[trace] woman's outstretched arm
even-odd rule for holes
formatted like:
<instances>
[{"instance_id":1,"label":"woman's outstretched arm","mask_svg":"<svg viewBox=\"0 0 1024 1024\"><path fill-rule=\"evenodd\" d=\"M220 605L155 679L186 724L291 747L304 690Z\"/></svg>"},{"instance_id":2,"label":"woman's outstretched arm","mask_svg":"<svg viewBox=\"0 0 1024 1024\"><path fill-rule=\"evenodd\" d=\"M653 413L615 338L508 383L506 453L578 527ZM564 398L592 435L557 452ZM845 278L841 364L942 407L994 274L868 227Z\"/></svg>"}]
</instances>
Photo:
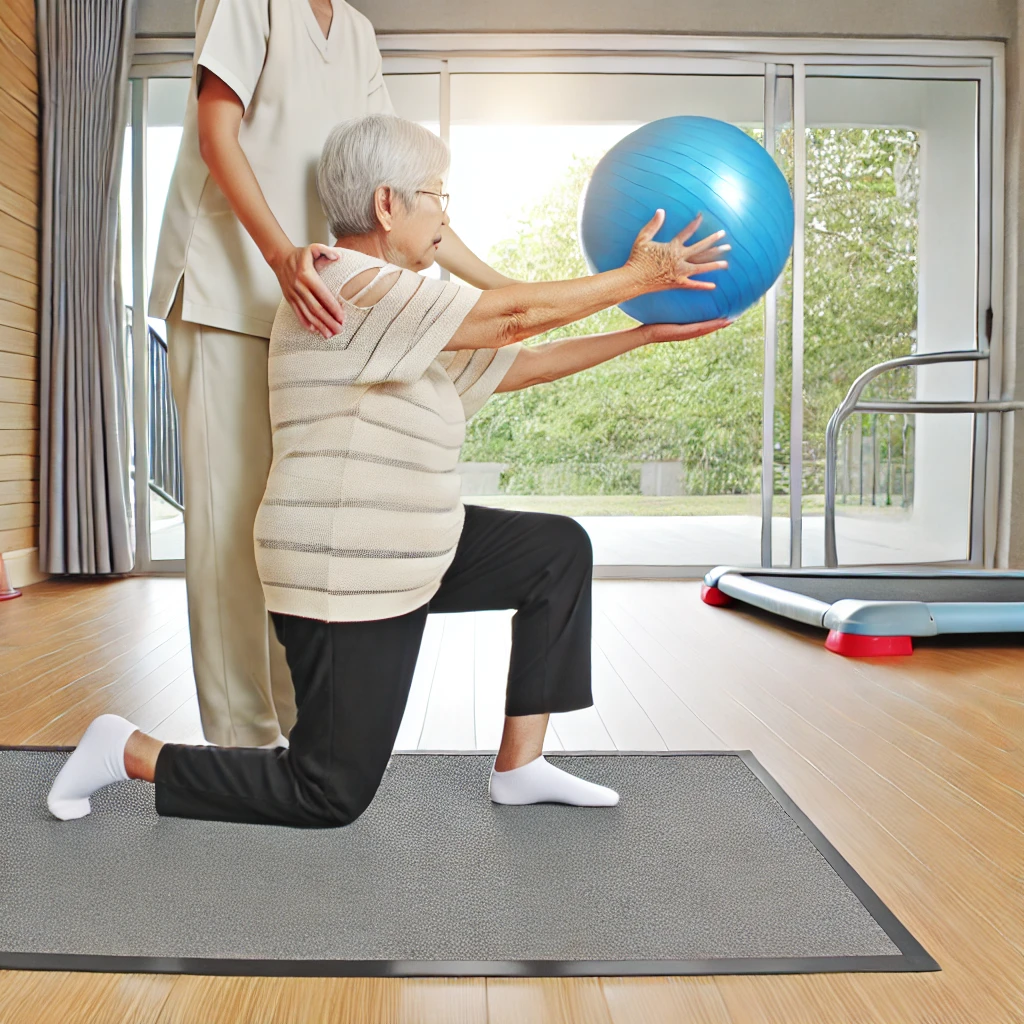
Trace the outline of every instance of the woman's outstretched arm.
<instances>
[{"instance_id":1,"label":"woman's outstretched arm","mask_svg":"<svg viewBox=\"0 0 1024 1024\"><path fill-rule=\"evenodd\" d=\"M700 215L669 242L661 243L652 240L664 221L664 211L660 209L638 235L629 258L622 267L582 278L553 282L521 283L484 292L464 319L446 347L450 350L484 348L498 348L534 337L645 293L673 288L714 289L714 283L692 280L693 276L728 267L722 258L730 246L719 244L725 232L717 232L691 245L686 242L698 230Z\"/></svg>"},{"instance_id":2,"label":"woman's outstretched arm","mask_svg":"<svg viewBox=\"0 0 1024 1024\"><path fill-rule=\"evenodd\" d=\"M521 349L495 392L503 392L519 390L539 384L546 383L577 373L645 345L659 342L688 340L712 333L728 325L730 320L723 318L709 321L680 325L668 324L646 325L595 335L564 338Z\"/></svg>"}]
</instances>

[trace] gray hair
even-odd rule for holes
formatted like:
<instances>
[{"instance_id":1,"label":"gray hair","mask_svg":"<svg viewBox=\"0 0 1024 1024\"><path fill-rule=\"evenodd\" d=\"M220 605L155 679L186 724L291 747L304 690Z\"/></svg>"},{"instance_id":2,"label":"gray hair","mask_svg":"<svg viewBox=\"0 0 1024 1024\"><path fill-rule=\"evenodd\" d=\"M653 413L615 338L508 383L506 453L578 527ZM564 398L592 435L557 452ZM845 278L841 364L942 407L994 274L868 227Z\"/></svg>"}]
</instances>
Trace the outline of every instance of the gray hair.
<instances>
[{"instance_id":1,"label":"gray hair","mask_svg":"<svg viewBox=\"0 0 1024 1024\"><path fill-rule=\"evenodd\" d=\"M382 185L388 185L407 207L412 207L418 190L444 177L449 167L450 153L447 145L442 139L417 123L394 115L372 114L347 119L334 127L325 141L317 171L317 191L334 237L368 234L378 227L374 204L375 190Z\"/></svg>"}]
</instances>

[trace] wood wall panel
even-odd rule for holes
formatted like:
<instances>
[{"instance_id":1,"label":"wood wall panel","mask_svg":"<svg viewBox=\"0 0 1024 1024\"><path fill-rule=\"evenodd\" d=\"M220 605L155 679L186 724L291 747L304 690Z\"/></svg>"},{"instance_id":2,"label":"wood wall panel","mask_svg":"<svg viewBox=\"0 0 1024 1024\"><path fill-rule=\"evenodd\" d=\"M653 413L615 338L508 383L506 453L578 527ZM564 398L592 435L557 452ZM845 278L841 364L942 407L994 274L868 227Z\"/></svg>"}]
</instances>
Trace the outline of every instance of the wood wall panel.
<instances>
[{"instance_id":1,"label":"wood wall panel","mask_svg":"<svg viewBox=\"0 0 1024 1024\"><path fill-rule=\"evenodd\" d=\"M6 213L25 224L38 229L39 219L39 211L38 202L25 198L0 181L0 212Z\"/></svg>"},{"instance_id":2,"label":"wood wall panel","mask_svg":"<svg viewBox=\"0 0 1024 1024\"><path fill-rule=\"evenodd\" d=\"M35 312L38 308L38 287L30 281L12 275L0 270L0 298L6 301L26 307Z\"/></svg>"},{"instance_id":3,"label":"wood wall panel","mask_svg":"<svg viewBox=\"0 0 1024 1024\"><path fill-rule=\"evenodd\" d=\"M0 298L0 324L26 331L36 331L38 324L38 308Z\"/></svg>"},{"instance_id":4,"label":"wood wall panel","mask_svg":"<svg viewBox=\"0 0 1024 1024\"><path fill-rule=\"evenodd\" d=\"M0 246L0 273L15 280L27 282L34 285L38 285L38 262L34 256L27 254L16 249Z\"/></svg>"},{"instance_id":5,"label":"wood wall panel","mask_svg":"<svg viewBox=\"0 0 1024 1024\"><path fill-rule=\"evenodd\" d=\"M0 456L17 455L34 457L38 452L39 434L38 430L32 429L5 429L0 431Z\"/></svg>"},{"instance_id":6,"label":"wood wall panel","mask_svg":"<svg viewBox=\"0 0 1024 1024\"><path fill-rule=\"evenodd\" d=\"M0 404L6 403L38 405L38 382L0 376Z\"/></svg>"},{"instance_id":7,"label":"wood wall panel","mask_svg":"<svg viewBox=\"0 0 1024 1024\"><path fill-rule=\"evenodd\" d=\"M14 3L0 6L0 26L7 29L17 44L22 56L33 68L36 64L36 35L34 18L26 18L26 6Z\"/></svg>"},{"instance_id":8,"label":"wood wall panel","mask_svg":"<svg viewBox=\"0 0 1024 1024\"><path fill-rule=\"evenodd\" d=\"M12 403L0 403L0 431L36 430L39 422L39 411L37 405Z\"/></svg>"},{"instance_id":9,"label":"wood wall panel","mask_svg":"<svg viewBox=\"0 0 1024 1024\"><path fill-rule=\"evenodd\" d=\"M23 331L0 324L0 352L28 356L36 358L39 350L38 335L34 332Z\"/></svg>"},{"instance_id":10,"label":"wood wall panel","mask_svg":"<svg viewBox=\"0 0 1024 1024\"><path fill-rule=\"evenodd\" d=\"M0 482L0 505L29 503L38 504L38 482L33 480L14 480Z\"/></svg>"},{"instance_id":11,"label":"wood wall panel","mask_svg":"<svg viewBox=\"0 0 1024 1024\"><path fill-rule=\"evenodd\" d=\"M4 0L0 5L0 256L0 554L37 546L38 533L39 357L38 321L39 243L39 143L38 74L34 0Z\"/></svg>"},{"instance_id":12,"label":"wood wall panel","mask_svg":"<svg viewBox=\"0 0 1024 1024\"><path fill-rule=\"evenodd\" d=\"M6 251L14 252L30 259L38 272L38 264L39 236L35 223L27 224L22 220L14 217L7 211L0 209L0 238Z\"/></svg>"}]
</instances>

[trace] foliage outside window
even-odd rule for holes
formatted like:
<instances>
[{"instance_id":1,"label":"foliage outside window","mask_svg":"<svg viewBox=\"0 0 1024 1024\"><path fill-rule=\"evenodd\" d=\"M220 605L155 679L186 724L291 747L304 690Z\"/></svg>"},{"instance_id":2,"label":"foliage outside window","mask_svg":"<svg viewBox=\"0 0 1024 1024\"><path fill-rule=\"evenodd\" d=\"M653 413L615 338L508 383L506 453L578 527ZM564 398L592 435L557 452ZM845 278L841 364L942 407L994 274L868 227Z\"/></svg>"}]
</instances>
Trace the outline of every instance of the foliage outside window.
<instances>
[{"instance_id":1,"label":"foliage outside window","mask_svg":"<svg viewBox=\"0 0 1024 1024\"><path fill-rule=\"evenodd\" d=\"M639 495L640 462L682 461L687 495L757 495L760 485L761 413L763 370L763 306L759 303L725 331L695 341L649 346L562 381L495 397L469 424L463 460L506 464L501 487L506 494ZM805 299L804 490L809 496L823 493L825 425L854 378L870 365L912 351L917 332L918 134L904 129L808 129ZM488 260L502 272L523 280L558 280L588 274L576 233L579 199L600 154L577 155L562 181L537 205L522 212L518 234L493 246ZM775 439L775 493L788 492L791 339L791 265L780 282ZM536 340L630 328L635 321L613 308ZM874 459L905 465L908 431L889 427L873 450ZM889 398L912 398L914 379L910 372L882 377L873 395ZM777 157L791 181L792 133L781 136Z\"/></svg>"}]
</instances>

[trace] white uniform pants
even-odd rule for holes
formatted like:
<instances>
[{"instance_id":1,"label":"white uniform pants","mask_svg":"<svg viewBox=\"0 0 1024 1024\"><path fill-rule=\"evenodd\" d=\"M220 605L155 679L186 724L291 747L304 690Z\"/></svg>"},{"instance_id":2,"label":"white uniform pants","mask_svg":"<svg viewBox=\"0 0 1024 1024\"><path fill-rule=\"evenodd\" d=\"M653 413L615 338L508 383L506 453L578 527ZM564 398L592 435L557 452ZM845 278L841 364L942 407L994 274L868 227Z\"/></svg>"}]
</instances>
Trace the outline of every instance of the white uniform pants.
<instances>
[{"instance_id":1,"label":"white uniform pants","mask_svg":"<svg viewBox=\"0 0 1024 1024\"><path fill-rule=\"evenodd\" d=\"M264 493L272 456L267 374L268 339L181 321L181 289L167 321L170 376L180 421L185 498L186 587L194 671L203 730L208 741L221 745L256 746L271 743L281 732L287 736L295 721L294 691L284 652L270 621L255 563L253 533L256 511Z\"/></svg>"}]
</instances>

